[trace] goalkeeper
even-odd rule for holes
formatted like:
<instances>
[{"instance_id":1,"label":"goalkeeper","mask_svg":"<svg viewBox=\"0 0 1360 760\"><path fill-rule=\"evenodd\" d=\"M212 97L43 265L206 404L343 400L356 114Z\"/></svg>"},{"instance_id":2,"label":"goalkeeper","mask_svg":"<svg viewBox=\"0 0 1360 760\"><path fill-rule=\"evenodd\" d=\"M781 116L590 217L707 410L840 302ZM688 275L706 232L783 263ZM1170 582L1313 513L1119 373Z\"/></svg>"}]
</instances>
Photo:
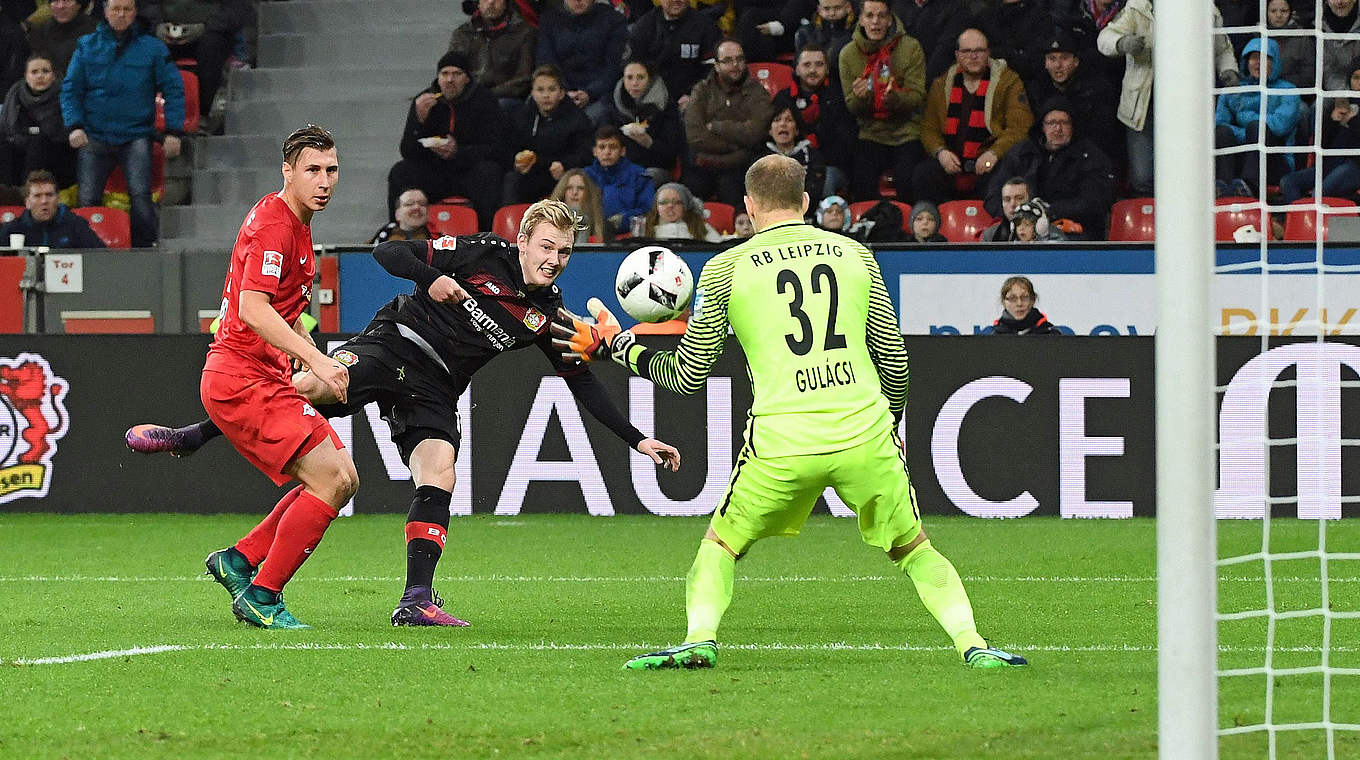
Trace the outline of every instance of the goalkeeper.
<instances>
[{"instance_id":1,"label":"goalkeeper","mask_svg":"<svg viewBox=\"0 0 1360 760\"><path fill-rule=\"evenodd\" d=\"M745 206L759 232L754 237L711 258L700 275L689 327L674 352L650 350L619 326L597 298L588 303L593 323L562 310L554 324L554 344L567 357L590 361L609 357L640 376L676 392L690 394L701 388L723 348L729 324L747 355L754 397L745 437L729 486L713 515L686 580L687 634L682 645L632 658L625 669L713 667L719 623L732 598L735 563L762 537L798 534L818 496L830 485L856 513L863 541L887 552L888 558L911 578L923 603L949 635L963 661L975 669L1025 665L1026 659L988 646L976 630L971 605L956 569L930 542L922 526L896 425L904 413L908 381L906 353L892 305L873 255L857 241L805 224L804 167L788 157L773 155L758 159L745 174Z\"/></svg>"}]
</instances>

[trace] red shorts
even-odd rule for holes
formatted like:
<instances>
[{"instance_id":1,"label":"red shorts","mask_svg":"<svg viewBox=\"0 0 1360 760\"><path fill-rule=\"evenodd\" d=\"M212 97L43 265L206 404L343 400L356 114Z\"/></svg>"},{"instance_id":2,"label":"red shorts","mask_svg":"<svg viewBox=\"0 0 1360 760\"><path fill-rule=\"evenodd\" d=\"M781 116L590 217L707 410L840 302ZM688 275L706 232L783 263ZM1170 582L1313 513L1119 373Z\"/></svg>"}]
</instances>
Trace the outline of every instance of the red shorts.
<instances>
[{"instance_id":1,"label":"red shorts","mask_svg":"<svg viewBox=\"0 0 1360 760\"><path fill-rule=\"evenodd\" d=\"M303 456L329 437L338 450L344 447L330 425L292 385L279 378L252 374L244 376L207 370L202 373L200 389L202 403L210 418L243 456L279 486L293 479L283 471L297 458Z\"/></svg>"}]
</instances>

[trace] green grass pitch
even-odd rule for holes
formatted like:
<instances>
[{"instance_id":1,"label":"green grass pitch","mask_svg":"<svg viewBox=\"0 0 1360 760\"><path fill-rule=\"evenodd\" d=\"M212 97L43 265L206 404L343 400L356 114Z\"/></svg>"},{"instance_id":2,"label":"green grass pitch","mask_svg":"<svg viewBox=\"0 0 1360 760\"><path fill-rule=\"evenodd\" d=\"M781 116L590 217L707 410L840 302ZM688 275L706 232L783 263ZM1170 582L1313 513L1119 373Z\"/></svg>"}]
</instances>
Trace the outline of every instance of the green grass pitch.
<instances>
[{"instance_id":1,"label":"green grass pitch","mask_svg":"<svg viewBox=\"0 0 1360 760\"><path fill-rule=\"evenodd\" d=\"M561 516L455 518L436 584L450 612L474 622L466 629L393 629L387 622L405 573L401 517L389 515L342 519L288 589L289 607L315 631L263 632L234 622L225 592L202 574L202 557L248 530L250 516L4 514L0 525L0 757L141 758L155 757L912 758L1153 758L1157 754L1155 524L1150 520L1107 521L927 519L934 543L957 565L969 590L983 636L1031 658L1031 668L975 673L963 667L905 578L877 552L860 544L853 521L814 516L800 538L766 540L737 566L736 596L723 624L718 667L711 671L623 672L619 666L633 654L679 642L684 633L683 580L705 522L697 519ZM1324 677L1306 673L1274 677L1271 708L1276 722L1322 720ZM1321 663L1322 620L1305 616L1276 624L1272 665L1301 669ZM1316 559L1273 563L1276 608L1309 609L1322 604L1321 563ZM1267 684L1264 675L1220 679L1220 727L1258 723L1265 717ZM1259 667L1266 661L1266 621L1249 619L1220 624L1221 668ZM1257 562L1221 569L1220 611L1254 610L1265 604L1264 564ZM1328 603L1336 610L1360 610L1360 561L1328 563ZM1331 720L1360 725L1360 675L1330 678ZM1360 668L1360 620L1333 621L1330 666ZM1317 522L1274 521L1270 548L1279 553L1317 546ZM1323 730L1279 732L1277 757L1327 757ZM1261 524L1219 524L1222 553L1260 550ZM1223 758L1265 758L1268 736L1258 732L1220 740ZM1330 524L1327 544L1337 551L1360 546L1360 522ZM1360 733L1335 735L1334 757L1360 757Z\"/></svg>"}]
</instances>

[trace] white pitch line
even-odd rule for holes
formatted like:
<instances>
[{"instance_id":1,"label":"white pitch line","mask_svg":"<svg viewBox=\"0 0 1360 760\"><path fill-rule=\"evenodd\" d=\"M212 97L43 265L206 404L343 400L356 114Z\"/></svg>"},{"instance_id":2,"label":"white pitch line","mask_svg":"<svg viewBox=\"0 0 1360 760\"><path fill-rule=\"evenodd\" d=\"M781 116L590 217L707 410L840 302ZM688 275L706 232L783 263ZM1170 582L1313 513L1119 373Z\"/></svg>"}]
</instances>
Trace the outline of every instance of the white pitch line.
<instances>
[{"instance_id":1,"label":"white pitch line","mask_svg":"<svg viewBox=\"0 0 1360 760\"><path fill-rule=\"evenodd\" d=\"M439 579L444 583L483 583L494 582L527 583L661 583L683 582L686 577L675 575L600 576L548 576L491 574L451 576ZM201 574L189 576L15 575L0 577L0 583L141 583L210 582L211 578ZM1076 584L1111 583L1156 583L1156 576L1007 576L976 575L962 577L965 583L1053 583ZM760 583L859 583L901 579L902 575L852 575L834 576L791 575L787 576L756 576L736 577L738 581ZM404 581L400 576L343 575L306 578L302 580L320 582L346 582L383 583ZM1276 576L1275 583L1320 583L1320 577L1294 576ZM1220 582L1245 583L1262 583L1265 579L1259 576L1222 576ZM1360 576L1333 576L1328 579L1336 583L1360 583Z\"/></svg>"},{"instance_id":2,"label":"white pitch line","mask_svg":"<svg viewBox=\"0 0 1360 760\"><path fill-rule=\"evenodd\" d=\"M261 643L246 645L214 643L195 645L170 644L101 651L62 656L0 660L0 665L25 666L68 664L174 652L219 651L499 651L522 652L565 651L625 651L640 652L655 648L655 644L636 643L594 644L541 641L527 644L519 643L483 642L465 644L384 642L370 643ZM721 650L768 652L952 652L952 647L945 645L922 645L854 644L843 642L796 644L775 642L771 643L723 643ZM1024 653L1155 653L1158 647L1147 645L1112 644L1019 646L1006 644L1002 648ZM1243 647L1221 644L1218 649L1222 654L1263 653L1266 648L1257 646ZM1279 653L1319 653L1320 647L1304 646L1300 647L1275 647L1273 651ZM1332 646L1329 651L1336 653L1360 653L1358 646Z\"/></svg>"}]
</instances>

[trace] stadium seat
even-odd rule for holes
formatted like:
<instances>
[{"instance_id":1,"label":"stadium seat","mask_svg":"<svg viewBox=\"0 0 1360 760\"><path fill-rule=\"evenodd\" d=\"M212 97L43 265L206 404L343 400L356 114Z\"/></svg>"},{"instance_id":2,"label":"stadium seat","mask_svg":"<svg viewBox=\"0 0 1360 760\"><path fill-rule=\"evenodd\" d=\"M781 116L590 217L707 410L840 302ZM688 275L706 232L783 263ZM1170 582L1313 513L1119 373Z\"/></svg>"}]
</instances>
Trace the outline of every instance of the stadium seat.
<instances>
[{"instance_id":1,"label":"stadium seat","mask_svg":"<svg viewBox=\"0 0 1360 760\"><path fill-rule=\"evenodd\" d=\"M184 85L185 97L185 120L183 130L187 134L191 134L197 130L200 124L200 110L199 85L197 76L192 72L181 69L179 72ZM157 93L155 102L156 106L155 124L157 131L165 131L164 99L161 94Z\"/></svg>"},{"instance_id":2,"label":"stadium seat","mask_svg":"<svg viewBox=\"0 0 1360 760\"><path fill-rule=\"evenodd\" d=\"M1286 216L1283 239L1287 241L1304 241L1311 242L1315 240L1317 211L1304 209L1289 211ZM1327 241L1329 232L1329 217L1337 214L1352 215L1360 215L1360 209L1354 200L1335 197L1323 197L1320 202L1334 209L1344 209L1324 214L1322 239ZM1308 197L1294 201L1292 205L1305 205L1315 202Z\"/></svg>"},{"instance_id":3,"label":"stadium seat","mask_svg":"<svg viewBox=\"0 0 1360 760\"><path fill-rule=\"evenodd\" d=\"M996 220L987 212L981 200L955 200L941 203L939 207L942 219L940 232L949 242L972 242L978 240L982 232Z\"/></svg>"},{"instance_id":4,"label":"stadium seat","mask_svg":"<svg viewBox=\"0 0 1360 760\"><path fill-rule=\"evenodd\" d=\"M869 201L858 201L849 205L852 221L858 221L865 211L877 204L879 201L867 200ZM903 221L902 228L905 232L911 233L911 206L903 202L889 199L884 199L898 207L902 214Z\"/></svg>"},{"instance_id":5,"label":"stadium seat","mask_svg":"<svg viewBox=\"0 0 1360 760\"><path fill-rule=\"evenodd\" d=\"M511 242L515 241L519 233L520 224L523 216L531 204L512 204L498 209L493 218L492 232L497 235Z\"/></svg>"},{"instance_id":6,"label":"stadium seat","mask_svg":"<svg viewBox=\"0 0 1360 760\"><path fill-rule=\"evenodd\" d=\"M117 209L105 207L85 207L72 209L74 213L86 219L95 233L104 243L108 248L130 248L130 216L128 212Z\"/></svg>"},{"instance_id":7,"label":"stadium seat","mask_svg":"<svg viewBox=\"0 0 1360 760\"><path fill-rule=\"evenodd\" d=\"M475 234L478 230L478 222L475 210L468 206L439 204L430 206L429 211L429 225L439 235L462 235Z\"/></svg>"},{"instance_id":8,"label":"stadium seat","mask_svg":"<svg viewBox=\"0 0 1360 760\"><path fill-rule=\"evenodd\" d=\"M25 206L0 206L0 223L6 223L20 216L25 210Z\"/></svg>"},{"instance_id":9,"label":"stadium seat","mask_svg":"<svg viewBox=\"0 0 1360 760\"><path fill-rule=\"evenodd\" d=\"M721 202L711 201L704 203L706 221L718 232L722 234L734 234L734 226L735 210L731 205Z\"/></svg>"},{"instance_id":10,"label":"stadium seat","mask_svg":"<svg viewBox=\"0 0 1360 760\"><path fill-rule=\"evenodd\" d=\"M768 93L772 97L782 90L791 86L794 80L793 69L787 64L771 62L748 63L748 70L751 76L766 89Z\"/></svg>"},{"instance_id":11,"label":"stadium seat","mask_svg":"<svg viewBox=\"0 0 1360 760\"><path fill-rule=\"evenodd\" d=\"M1215 209L1215 240L1219 242L1234 242L1234 232L1245 225L1251 225L1257 230L1268 236L1271 228L1259 200L1255 198L1229 196L1217 199ZM1254 203L1257 208L1251 208Z\"/></svg>"},{"instance_id":12,"label":"stadium seat","mask_svg":"<svg viewBox=\"0 0 1360 760\"><path fill-rule=\"evenodd\" d=\"M1153 198L1134 198L1117 201L1112 207L1108 239L1112 241L1135 242L1146 242L1154 240L1155 224L1155 204Z\"/></svg>"}]
</instances>

